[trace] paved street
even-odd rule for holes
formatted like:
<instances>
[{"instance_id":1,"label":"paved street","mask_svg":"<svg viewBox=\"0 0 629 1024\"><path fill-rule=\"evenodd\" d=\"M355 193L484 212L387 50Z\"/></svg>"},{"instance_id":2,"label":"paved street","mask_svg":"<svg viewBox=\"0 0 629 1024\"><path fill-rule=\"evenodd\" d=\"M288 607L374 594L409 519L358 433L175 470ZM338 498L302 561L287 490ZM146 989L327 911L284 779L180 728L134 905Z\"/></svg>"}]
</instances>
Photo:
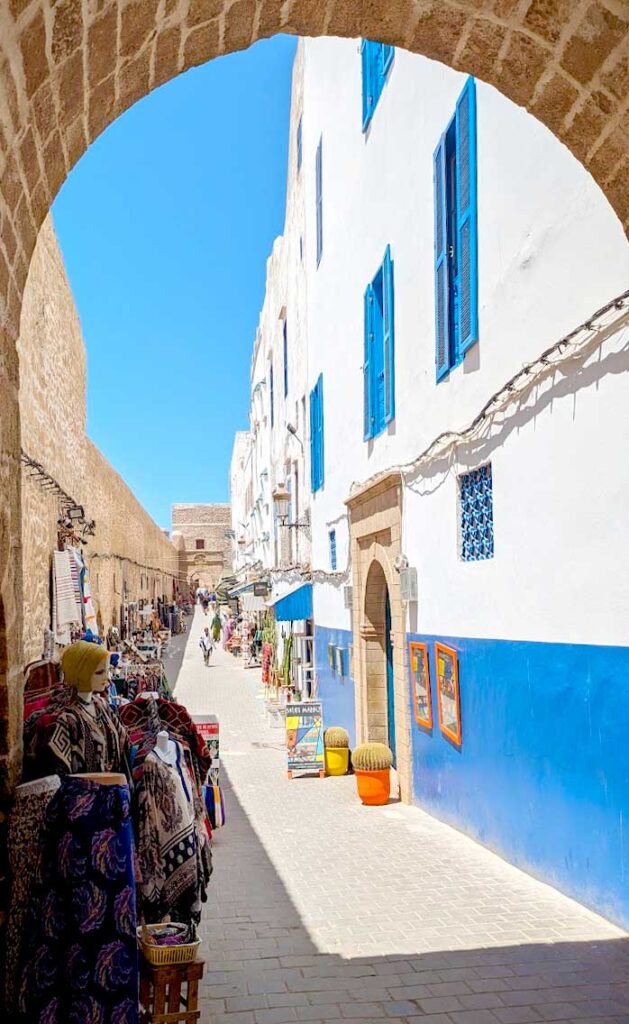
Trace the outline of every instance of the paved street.
<instances>
[{"instance_id":1,"label":"paved street","mask_svg":"<svg viewBox=\"0 0 629 1024\"><path fill-rule=\"evenodd\" d=\"M205 969L202 1024L279 1024L302 1021L422 1021L426 1024L526 1024L540 1021L629 1022L629 943L625 933L547 886L536 881L418 809L397 804L367 809L357 801L354 778L287 780L281 730L267 727L257 670L247 670L220 649L205 670L197 641L206 621L198 608L190 630L175 695L193 714L213 712L219 715L223 786L227 805L227 827L215 835L213 877L202 929Z\"/></svg>"}]
</instances>

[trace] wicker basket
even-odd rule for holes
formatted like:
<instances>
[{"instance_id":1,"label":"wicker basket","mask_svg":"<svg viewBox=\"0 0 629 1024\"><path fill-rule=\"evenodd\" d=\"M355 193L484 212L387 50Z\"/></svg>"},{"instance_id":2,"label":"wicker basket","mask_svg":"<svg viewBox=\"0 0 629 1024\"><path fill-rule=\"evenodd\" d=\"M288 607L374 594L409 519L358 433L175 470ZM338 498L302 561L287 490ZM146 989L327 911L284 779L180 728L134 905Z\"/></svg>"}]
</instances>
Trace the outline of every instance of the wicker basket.
<instances>
[{"instance_id":1,"label":"wicker basket","mask_svg":"<svg viewBox=\"0 0 629 1024\"><path fill-rule=\"evenodd\" d=\"M138 941L142 952L148 963L154 966L161 966L190 963L196 961L200 940L194 942L160 946L148 941L148 935L159 930L163 926L158 925L145 925L138 927L137 932Z\"/></svg>"}]
</instances>

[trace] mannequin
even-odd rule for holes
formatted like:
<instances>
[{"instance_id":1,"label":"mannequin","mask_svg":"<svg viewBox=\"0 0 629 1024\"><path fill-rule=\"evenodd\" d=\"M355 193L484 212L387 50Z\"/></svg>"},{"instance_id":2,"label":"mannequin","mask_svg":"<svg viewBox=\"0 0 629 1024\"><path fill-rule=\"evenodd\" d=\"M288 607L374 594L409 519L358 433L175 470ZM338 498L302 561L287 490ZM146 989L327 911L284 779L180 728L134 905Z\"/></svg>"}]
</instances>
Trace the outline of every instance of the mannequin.
<instances>
[{"instance_id":1,"label":"mannequin","mask_svg":"<svg viewBox=\"0 0 629 1024\"><path fill-rule=\"evenodd\" d=\"M128 763L128 737L125 728L111 712L103 695L108 683L109 653L105 647L84 641L79 641L67 647L61 658L64 680L75 691L75 699L59 717L49 744L53 771L88 776L100 784L124 785L129 776Z\"/></svg>"},{"instance_id":2,"label":"mannequin","mask_svg":"<svg viewBox=\"0 0 629 1024\"><path fill-rule=\"evenodd\" d=\"M167 731L163 730L157 733L155 751L162 761L174 768L177 762L177 747L174 741L171 740Z\"/></svg>"}]
</instances>

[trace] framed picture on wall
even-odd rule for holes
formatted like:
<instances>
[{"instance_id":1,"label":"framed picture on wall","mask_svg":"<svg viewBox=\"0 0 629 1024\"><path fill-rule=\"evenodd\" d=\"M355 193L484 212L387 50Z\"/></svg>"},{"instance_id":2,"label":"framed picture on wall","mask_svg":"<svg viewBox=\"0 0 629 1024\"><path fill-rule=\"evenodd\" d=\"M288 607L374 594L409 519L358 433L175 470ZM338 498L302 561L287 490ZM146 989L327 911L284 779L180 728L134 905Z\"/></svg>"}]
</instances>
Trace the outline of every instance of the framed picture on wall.
<instances>
[{"instance_id":1,"label":"framed picture on wall","mask_svg":"<svg viewBox=\"0 0 629 1024\"><path fill-rule=\"evenodd\" d=\"M432 728L433 722L430 681L428 651L427 643L411 642L409 646L409 656L411 683L415 718L418 724L426 728Z\"/></svg>"},{"instance_id":2,"label":"framed picture on wall","mask_svg":"<svg viewBox=\"0 0 629 1024\"><path fill-rule=\"evenodd\" d=\"M437 675L437 681L439 724L442 733L455 744L460 747L462 738L461 727L460 699L458 669L458 653L454 649L437 642L435 646L435 659Z\"/></svg>"}]
</instances>

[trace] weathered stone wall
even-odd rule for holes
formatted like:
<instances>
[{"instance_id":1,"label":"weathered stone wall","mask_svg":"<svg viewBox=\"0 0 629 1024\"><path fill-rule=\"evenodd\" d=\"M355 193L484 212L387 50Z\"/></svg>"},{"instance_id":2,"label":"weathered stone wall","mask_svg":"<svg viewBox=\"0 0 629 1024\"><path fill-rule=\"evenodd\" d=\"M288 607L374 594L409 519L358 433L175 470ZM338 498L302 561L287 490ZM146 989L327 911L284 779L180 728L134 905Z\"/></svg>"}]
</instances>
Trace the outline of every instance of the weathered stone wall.
<instances>
[{"instance_id":1,"label":"weathered stone wall","mask_svg":"<svg viewBox=\"0 0 629 1024\"><path fill-rule=\"evenodd\" d=\"M19 339L20 375L20 403L22 411L21 447L85 510L87 518L96 521L96 532L85 549L101 629L117 624L124 591L129 600L151 599L163 594L171 596L178 571L178 553L160 528L153 522L121 478L86 436L86 358L81 328L50 217L40 231L26 287ZM50 573L53 551L57 544L57 519L61 509L59 498L30 468L22 467L22 516L23 626L24 664L41 655L44 630L51 622Z\"/></svg>"},{"instance_id":2,"label":"weathered stone wall","mask_svg":"<svg viewBox=\"0 0 629 1024\"><path fill-rule=\"evenodd\" d=\"M229 503L214 503L212 504L175 504L172 508L172 531L179 536L181 570L188 581L193 581L198 585L213 588L218 582L221 576L232 571L232 551L230 538L226 535L231 528L231 508ZM196 544L197 540L201 540L205 543L203 549L197 549Z\"/></svg>"}]
</instances>

